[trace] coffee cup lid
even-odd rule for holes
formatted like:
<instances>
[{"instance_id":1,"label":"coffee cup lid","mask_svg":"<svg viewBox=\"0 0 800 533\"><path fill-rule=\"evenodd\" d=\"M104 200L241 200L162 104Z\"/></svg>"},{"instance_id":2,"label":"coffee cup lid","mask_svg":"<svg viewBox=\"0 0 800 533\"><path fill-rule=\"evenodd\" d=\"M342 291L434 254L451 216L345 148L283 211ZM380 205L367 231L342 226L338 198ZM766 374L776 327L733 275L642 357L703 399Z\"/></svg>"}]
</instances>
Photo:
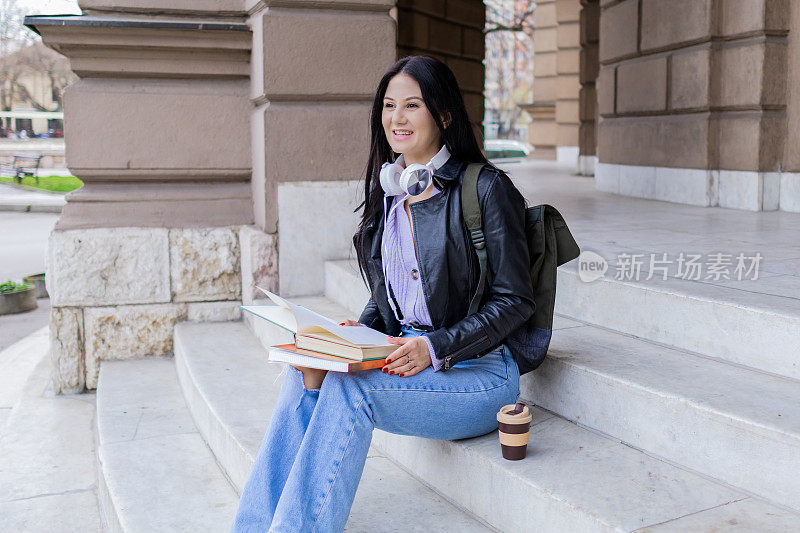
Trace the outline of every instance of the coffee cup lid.
<instances>
[{"instance_id":1,"label":"coffee cup lid","mask_svg":"<svg viewBox=\"0 0 800 533\"><path fill-rule=\"evenodd\" d=\"M515 410L516 404L510 404L502 407L497 414L497 418L498 422L510 424L516 424L530 422L532 421L532 415L528 406L523 404L523 410L518 414L508 414L509 411Z\"/></svg>"}]
</instances>

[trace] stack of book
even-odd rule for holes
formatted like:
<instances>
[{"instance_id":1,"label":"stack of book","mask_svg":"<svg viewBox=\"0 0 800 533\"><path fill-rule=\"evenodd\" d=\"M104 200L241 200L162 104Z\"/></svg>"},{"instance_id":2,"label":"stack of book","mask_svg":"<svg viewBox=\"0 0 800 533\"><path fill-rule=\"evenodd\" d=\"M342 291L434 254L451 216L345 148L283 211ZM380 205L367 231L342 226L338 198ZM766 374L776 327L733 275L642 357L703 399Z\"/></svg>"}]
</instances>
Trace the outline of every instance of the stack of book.
<instances>
[{"instance_id":1,"label":"stack of book","mask_svg":"<svg viewBox=\"0 0 800 533\"><path fill-rule=\"evenodd\" d=\"M285 329L294 335L295 344L283 344L271 346L269 350L269 361L283 362L298 366L345 372L379 368L385 365L385 358L400 346L388 342L386 334L365 326L343 326L328 318L304 307L293 303L258 286L275 305L253 306L239 306L244 310Z\"/></svg>"}]
</instances>

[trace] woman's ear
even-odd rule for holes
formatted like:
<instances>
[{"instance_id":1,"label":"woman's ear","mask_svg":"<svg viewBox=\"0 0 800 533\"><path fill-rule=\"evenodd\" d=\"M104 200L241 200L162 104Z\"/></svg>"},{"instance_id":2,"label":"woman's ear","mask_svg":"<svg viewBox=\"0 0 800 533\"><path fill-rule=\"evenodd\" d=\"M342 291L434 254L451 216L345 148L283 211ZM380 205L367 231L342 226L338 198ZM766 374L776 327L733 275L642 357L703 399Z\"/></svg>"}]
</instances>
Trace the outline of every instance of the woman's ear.
<instances>
[{"instance_id":1,"label":"woman's ear","mask_svg":"<svg viewBox=\"0 0 800 533\"><path fill-rule=\"evenodd\" d=\"M451 116L449 112L446 112L446 117L442 117L442 120L443 126L445 129L450 125L451 121Z\"/></svg>"}]
</instances>

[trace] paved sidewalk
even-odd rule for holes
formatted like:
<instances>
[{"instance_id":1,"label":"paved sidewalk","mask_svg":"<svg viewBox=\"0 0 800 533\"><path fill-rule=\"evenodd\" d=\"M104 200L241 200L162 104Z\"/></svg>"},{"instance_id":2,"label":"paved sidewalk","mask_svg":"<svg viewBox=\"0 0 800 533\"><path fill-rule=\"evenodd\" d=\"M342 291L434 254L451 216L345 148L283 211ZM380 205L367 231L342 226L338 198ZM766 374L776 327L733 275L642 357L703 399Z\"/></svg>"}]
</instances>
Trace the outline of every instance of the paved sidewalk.
<instances>
[{"instance_id":1,"label":"paved sidewalk","mask_svg":"<svg viewBox=\"0 0 800 533\"><path fill-rule=\"evenodd\" d=\"M23 189L6 183L0 183L0 211L50 212L60 213L63 206L66 202L64 194L58 193L42 192Z\"/></svg>"}]
</instances>

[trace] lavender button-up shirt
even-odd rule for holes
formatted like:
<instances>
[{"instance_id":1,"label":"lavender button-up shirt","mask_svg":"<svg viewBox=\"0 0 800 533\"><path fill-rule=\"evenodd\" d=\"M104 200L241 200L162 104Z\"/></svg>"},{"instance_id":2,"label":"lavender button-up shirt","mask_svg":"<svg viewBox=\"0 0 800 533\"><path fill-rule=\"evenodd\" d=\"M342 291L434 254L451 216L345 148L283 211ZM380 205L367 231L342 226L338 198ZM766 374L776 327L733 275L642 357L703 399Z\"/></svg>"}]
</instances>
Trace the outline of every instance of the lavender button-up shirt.
<instances>
[{"instance_id":1,"label":"lavender button-up shirt","mask_svg":"<svg viewBox=\"0 0 800 533\"><path fill-rule=\"evenodd\" d=\"M431 325L431 319L424 296L421 275L415 252L414 238L410 225L410 220L405 211L404 202L411 195L401 194L394 196L391 200L382 239L382 252L386 278L391 287L403 317L401 324L416 322L421 325ZM429 349L433 371L439 371L443 362L436 358L434 349L427 335L422 335ZM441 191L433 184L433 196ZM412 275L412 269L418 274L416 280Z\"/></svg>"}]
</instances>

